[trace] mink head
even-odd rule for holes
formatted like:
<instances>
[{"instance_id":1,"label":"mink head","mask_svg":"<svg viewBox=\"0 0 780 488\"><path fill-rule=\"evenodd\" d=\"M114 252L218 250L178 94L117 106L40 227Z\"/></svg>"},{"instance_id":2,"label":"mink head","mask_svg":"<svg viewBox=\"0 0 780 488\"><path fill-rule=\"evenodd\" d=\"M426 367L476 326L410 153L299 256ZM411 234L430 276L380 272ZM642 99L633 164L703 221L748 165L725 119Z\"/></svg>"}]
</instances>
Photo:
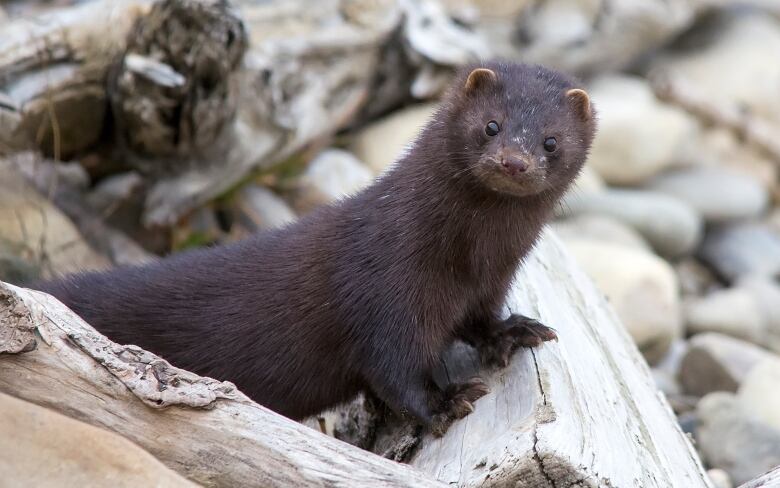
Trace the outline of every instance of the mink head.
<instances>
[{"instance_id":1,"label":"mink head","mask_svg":"<svg viewBox=\"0 0 780 488\"><path fill-rule=\"evenodd\" d=\"M458 174L471 174L480 186L486 190L514 196L536 195L551 190L563 190L572 182L584 164L595 133L595 114L587 94L576 81L561 73L540 66L506 63L488 63L463 70L447 97L443 106L449 120L446 151Z\"/></svg>"}]
</instances>

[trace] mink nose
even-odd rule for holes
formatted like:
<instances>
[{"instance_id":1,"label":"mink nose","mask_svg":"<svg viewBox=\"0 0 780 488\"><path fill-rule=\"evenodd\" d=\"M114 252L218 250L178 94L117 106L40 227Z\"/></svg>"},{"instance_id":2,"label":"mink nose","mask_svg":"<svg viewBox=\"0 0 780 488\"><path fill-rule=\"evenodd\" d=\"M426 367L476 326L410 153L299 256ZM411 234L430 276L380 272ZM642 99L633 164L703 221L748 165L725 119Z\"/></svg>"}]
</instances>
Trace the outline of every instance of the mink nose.
<instances>
[{"instance_id":1,"label":"mink nose","mask_svg":"<svg viewBox=\"0 0 780 488\"><path fill-rule=\"evenodd\" d=\"M505 155L501 160L501 164L509 174L513 176L517 174L526 172L528 168L528 164L527 161L519 157L509 155Z\"/></svg>"}]
</instances>

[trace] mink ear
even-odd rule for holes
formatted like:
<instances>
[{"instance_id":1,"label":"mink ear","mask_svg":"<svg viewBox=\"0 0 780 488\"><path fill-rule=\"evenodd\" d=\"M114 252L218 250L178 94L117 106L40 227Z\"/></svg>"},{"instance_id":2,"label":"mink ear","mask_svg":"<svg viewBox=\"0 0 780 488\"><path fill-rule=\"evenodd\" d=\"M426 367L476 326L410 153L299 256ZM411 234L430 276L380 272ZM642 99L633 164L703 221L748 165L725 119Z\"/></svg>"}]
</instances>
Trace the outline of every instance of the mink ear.
<instances>
[{"instance_id":1,"label":"mink ear","mask_svg":"<svg viewBox=\"0 0 780 488\"><path fill-rule=\"evenodd\" d=\"M585 90L577 88L573 89L569 89L566 93L566 96L570 103L582 120L588 120L592 117L591 106L589 96Z\"/></svg>"},{"instance_id":2,"label":"mink ear","mask_svg":"<svg viewBox=\"0 0 780 488\"><path fill-rule=\"evenodd\" d=\"M469 93L481 89L497 81L497 76L495 72L486 68L476 68L469 74L464 86L465 93Z\"/></svg>"}]
</instances>

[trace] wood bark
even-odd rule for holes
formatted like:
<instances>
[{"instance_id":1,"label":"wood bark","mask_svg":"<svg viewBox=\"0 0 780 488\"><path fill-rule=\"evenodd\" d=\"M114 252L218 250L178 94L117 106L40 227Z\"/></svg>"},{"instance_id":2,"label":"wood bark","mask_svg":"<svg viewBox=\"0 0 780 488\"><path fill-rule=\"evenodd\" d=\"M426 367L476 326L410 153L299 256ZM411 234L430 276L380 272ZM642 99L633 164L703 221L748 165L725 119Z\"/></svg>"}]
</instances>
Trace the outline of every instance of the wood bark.
<instances>
[{"instance_id":1,"label":"wood bark","mask_svg":"<svg viewBox=\"0 0 780 488\"><path fill-rule=\"evenodd\" d=\"M254 404L229 383L203 378L175 368L156 356L133 346L121 346L108 341L50 296L5 284L0 289L0 352L0 391L67 413L75 418L119 432L189 479L211 486L325 486L430 486L437 479L450 485L542 487L582 486L705 487L709 482L686 436L681 431L667 403L655 387L647 366L602 295L549 233L519 273L507 301L507 309L535 315L558 330L560 340L535 350L521 350L507 369L486 374L493 392L477 402L475 413L456 423L442 439L427 437L409 443L408 425L380 424L372 447L379 452L411 450L412 469L383 459L288 420ZM467 354L453 354L447 366L450 379L471 374Z\"/></svg>"},{"instance_id":2,"label":"wood bark","mask_svg":"<svg viewBox=\"0 0 780 488\"><path fill-rule=\"evenodd\" d=\"M780 465L772 470L750 481L739 486L738 488L770 488L780 486Z\"/></svg>"}]
</instances>

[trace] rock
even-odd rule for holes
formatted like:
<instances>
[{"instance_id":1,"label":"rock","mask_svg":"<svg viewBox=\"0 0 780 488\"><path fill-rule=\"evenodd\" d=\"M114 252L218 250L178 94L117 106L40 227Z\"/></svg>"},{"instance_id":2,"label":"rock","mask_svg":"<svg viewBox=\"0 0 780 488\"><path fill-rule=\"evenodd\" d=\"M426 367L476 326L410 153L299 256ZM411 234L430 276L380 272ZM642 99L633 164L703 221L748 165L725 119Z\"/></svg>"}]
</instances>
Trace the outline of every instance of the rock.
<instances>
[{"instance_id":1,"label":"rock","mask_svg":"<svg viewBox=\"0 0 780 488\"><path fill-rule=\"evenodd\" d=\"M60 211L28 185L22 176L5 166L0 166L2 173L0 180L0 240L4 240L13 249L20 250L24 255L17 255L35 266L40 266L43 277L80 271L105 268L109 266L109 261L103 256L95 252L83 239L74 225Z\"/></svg>"},{"instance_id":2,"label":"rock","mask_svg":"<svg viewBox=\"0 0 780 488\"><path fill-rule=\"evenodd\" d=\"M428 103L413 106L397 111L386 117L365 127L355 134L349 148L360 160L364 162L377 174L381 173L391 163L397 159L407 145L411 143L418 134L420 130L432 116L438 104Z\"/></svg>"},{"instance_id":3,"label":"rock","mask_svg":"<svg viewBox=\"0 0 780 488\"><path fill-rule=\"evenodd\" d=\"M717 222L754 217L760 215L766 208L769 201L769 194L759 181L742 172L723 167L694 167L663 174L652 181L648 187L652 190L674 196L687 203L701 214L707 222Z\"/></svg>"},{"instance_id":4,"label":"rock","mask_svg":"<svg viewBox=\"0 0 780 488\"><path fill-rule=\"evenodd\" d=\"M607 216L595 214L583 214L572 218L553 222L551 226L565 242L572 240L585 239L621 245L628 247L649 251L650 247L638 232L616 219Z\"/></svg>"},{"instance_id":5,"label":"rock","mask_svg":"<svg viewBox=\"0 0 780 488\"><path fill-rule=\"evenodd\" d=\"M196 485L169 469L147 452L121 436L67 417L46 408L0 393L0 439L0 483L4 486L34 486L40 488L72 488L92 486L131 487L149 486L160 487L195 487Z\"/></svg>"},{"instance_id":6,"label":"rock","mask_svg":"<svg viewBox=\"0 0 780 488\"><path fill-rule=\"evenodd\" d=\"M662 358L674 340L681 336L680 310L676 277L670 265L661 259L644 251L619 245L583 239L579 241L571 239L566 245L580 264L605 294L613 305L618 315L648 361L653 364Z\"/></svg>"},{"instance_id":7,"label":"rock","mask_svg":"<svg viewBox=\"0 0 780 488\"><path fill-rule=\"evenodd\" d=\"M651 370L657 386L665 394L670 405L675 413L679 415L690 411L694 409L698 398L690 395L684 394L681 386L679 382L679 371L681 362L688 349L688 345L687 341L680 339L676 339L672 343L669 349L662 359L656 363Z\"/></svg>"},{"instance_id":8,"label":"rock","mask_svg":"<svg viewBox=\"0 0 780 488\"><path fill-rule=\"evenodd\" d=\"M682 360L679 371L679 379L684 391L689 394L700 396L716 391L724 391L735 392L753 367L765 359L774 357L771 353L753 344L718 333L711 332L694 335L689 341L689 348Z\"/></svg>"},{"instance_id":9,"label":"rock","mask_svg":"<svg viewBox=\"0 0 780 488\"><path fill-rule=\"evenodd\" d=\"M224 236L224 233L216 214L215 210L210 204L199 208L190 214L173 228L171 234L172 248L176 251L182 251L188 249L209 246L221 241Z\"/></svg>"},{"instance_id":10,"label":"rock","mask_svg":"<svg viewBox=\"0 0 780 488\"><path fill-rule=\"evenodd\" d=\"M87 196L87 202L98 211L105 212L122 204L140 193L143 189L144 181L140 174L134 171L112 175L101 180Z\"/></svg>"},{"instance_id":11,"label":"rock","mask_svg":"<svg viewBox=\"0 0 780 488\"><path fill-rule=\"evenodd\" d=\"M232 206L236 220L251 232L279 227L296 220L296 214L285 201L270 190L264 187L256 185L245 185L237 194Z\"/></svg>"},{"instance_id":12,"label":"rock","mask_svg":"<svg viewBox=\"0 0 780 488\"><path fill-rule=\"evenodd\" d=\"M603 190L606 188L606 184L603 179L590 165L586 164L582 169L580 173L573 183L567 193L581 193L598 192Z\"/></svg>"},{"instance_id":13,"label":"rock","mask_svg":"<svg viewBox=\"0 0 780 488\"><path fill-rule=\"evenodd\" d=\"M688 257L679 261L674 265L678 278L683 296L698 296L703 295L711 290L718 285L716 278L710 270L700 262L694 258Z\"/></svg>"},{"instance_id":14,"label":"rock","mask_svg":"<svg viewBox=\"0 0 780 488\"><path fill-rule=\"evenodd\" d=\"M730 477L727 472L721 469L707 469L707 474L715 488L733 488L733 484Z\"/></svg>"},{"instance_id":15,"label":"rock","mask_svg":"<svg viewBox=\"0 0 780 488\"><path fill-rule=\"evenodd\" d=\"M599 129L593 145L589 162L609 184L632 185L642 183L669 167L686 160L691 140L698 135L698 125L690 115L678 108L658 101L646 81L635 77L613 75L598 79L592 84L590 92L599 115Z\"/></svg>"},{"instance_id":16,"label":"rock","mask_svg":"<svg viewBox=\"0 0 780 488\"><path fill-rule=\"evenodd\" d=\"M780 235L767 226L757 223L749 222L720 226L708 232L700 249L700 257L725 278L733 282L742 276L749 275L772 277L780 276Z\"/></svg>"},{"instance_id":17,"label":"rock","mask_svg":"<svg viewBox=\"0 0 780 488\"><path fill-rule=\"evenodd\" d=\"M504 55L560 68L569 72L588 73L619 70L631 65L643 54L665 44L680 32L690 27L699 9L709 2L689 1L623 1L610 3L608 9L601 1L563 0L543 0L535 1L521 0L501 3L504 7L498 11L506 11L508 5L521 5L526 6L517 18L509 18L518 26L510 32L516 50ZM498 22L494 22L485 27L494 26Z\"/></svg>"},{"instance_id":18,"label":"rock","mask_svg":"<svg viewBox=\"0 0 780 488\"><path fill-rule=\"evenodd\" d=\"M739 280L737 286L751 295L755 301L766 325L766 334L765 341L761 344L780 354L780 286L776 281L760 276L748 276Z\"/></svg>"},{"instance_id":19,"label":"rock","mask_svg":"<svg viewBox=\"0 0 780 488\"><path fill-rule=\"evenodd\" d=\"M708 395L700 401L697 410L700 421L696 431L696 437L700 451L706 464L712 467L722 469L727 472L735 484L741 484L759 475L780 464L780 431L757 420L742 409L734 395L726 392L716 392Z\"/></svg>"},{"instance_id":20,"label":"rock","mask_svg":"<svg viewBox=\"0 0 780 488\"><path fill-rule=\"evenodd\" d=\"M676 77L680 77L695 86L700 95L722 104L730 104L736 108L771 119L780 120L780 99L777 95L777 88L780 84L780 64L765 62L775 57L780 50L780 21L758 10L736 12L732 9L723 12L692 34L698 34L698 39L691 43L690 49L680 48L672 49L667 55L658 57L653 64L653 69L664 70Z\"/></svg>"},{"instance_id":21,"label":"rock","mask_svg":"<svg viewBox=\"0 0 780 488\"><path fill-rule=\"evenodd\" d=\"M730 288L716 291L704 297L691 299L684 305L684 314L687 332L693 334L704 332L717 332L758 344L763 344L766 333L766 324L756 301L748 291L738 288Z\"/></svg>"},{"instance_id":22,"label":"rock","mask_svg":"<svg viewBox=\"0 0 780 488\"><path fill-rule=\"evenodd\" d=\"M372 182L374 176L370 169L349 152L338 149L326 149L318 154L311 162L299 180L295 202L296 208L301 212L306 212L319 205L326 204L351 194L355 193Z\"/></svg>"},{"instance_id":23,"label":"rock","mask_svg":"<svg viewBox=\"0 0 780 488\"><path fill-rule=\"evenodd\" d=\"M780 430L780 356L775 356L763 360L751 369L740 386L737 395L739 402L744 410L768 425Z\"/></svg>"},{"instance_id":24,"label":"rock","mask_svg":"<svg viewBox=\"0 0 780 488\"><path fill-rule=\"evenodd\" d=\"M678 256L691 252L699 243L702 231L702 221L698 213L685 203L673 197L649 191L622 189L610 189L599 193L568 194L564 199L558 210L560 216L567 216L594 213L610 216L634 228L660 253L667 256Z\"/></svg>"},{"instance_id":25,"label":"rock","mask_svg":"<svg viewBox=\"0 0 780 488\"><path fill-rule=\"evenodd\" d=\"M760 153L758 149L746 144L743 140L740 140L734 132L724 127L715 127L705 131L697 143L699 152L697 158L698 162L707 164L713 167L723 167L734 170L760 184L768 192L772 190L778 177L777 165Z\"/></svg>"},{"instance_id":26,"label":"rock","mask_svg":"<svg viewBox=\"0 0 780 488\"><path fill-rule=\"evenodd\" d=\"M689 410L677 416L677 420L680 427L682 431L690 436L693 436L697 427L699 423L699 420L695 410ZM695 409L696 405L694 405L694 409Z\"/></svg>"},{"instance_id":27,"label":"rock","mask_svg":"<svg viewBox=\"0 0 780 488\"><path fill-rule=\"evenodd\" d=\"M681 389L675 377L662 370L656 368L652 368L651 373L657 388L659 390L664 393L667 397L680 394Z\"/></svg>"},{"instance_id":28,"label":"rock","mask_svg":"<svg viewBox=\"0 0 780 488\"><path fill-rule=\"evenodd\" d=\"M16 284L23 284L32 282L41 277L41 270L38 264L22 258L25 254L24 249L0 239L0 280Z\"/></svg>"}]
</instances>

